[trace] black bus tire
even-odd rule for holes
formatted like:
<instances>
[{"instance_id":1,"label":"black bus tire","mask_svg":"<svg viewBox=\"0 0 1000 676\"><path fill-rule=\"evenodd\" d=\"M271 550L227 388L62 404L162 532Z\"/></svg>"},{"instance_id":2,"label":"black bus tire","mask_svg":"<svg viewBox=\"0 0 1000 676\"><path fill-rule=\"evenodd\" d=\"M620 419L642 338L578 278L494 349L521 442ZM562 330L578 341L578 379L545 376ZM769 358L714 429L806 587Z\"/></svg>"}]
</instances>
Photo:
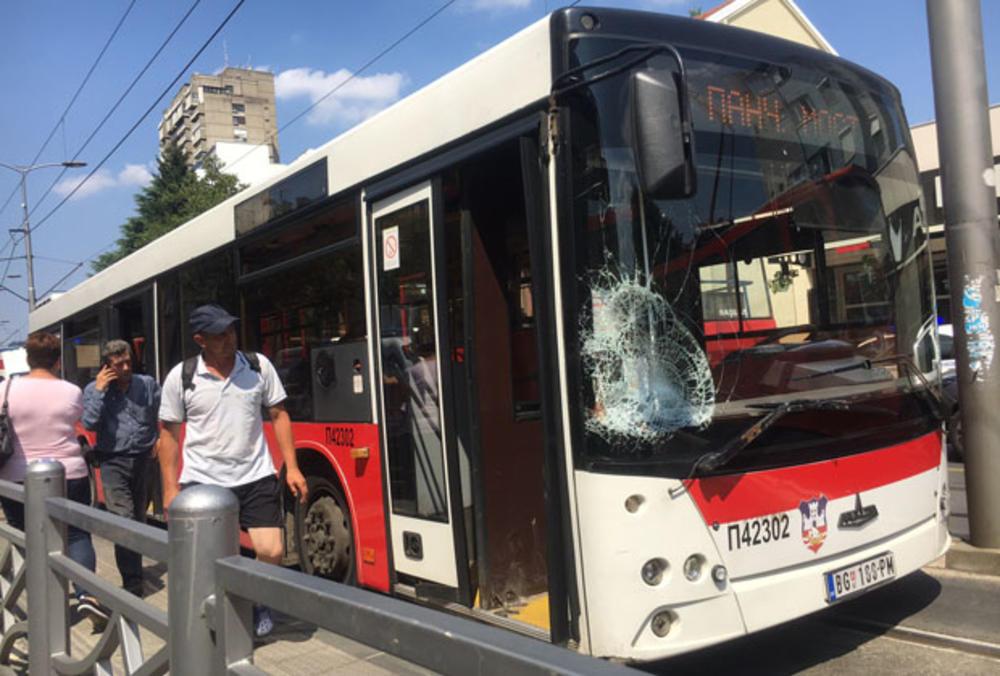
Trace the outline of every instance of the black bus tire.
<instances>
[{"instance_id":1,"label":"black bus tire","mask_svg":"<svg viewBox=\"0 0 1000 676\"><path fill-rule=\"evenodd\" d=\"M355 584L355 550L349 510L342 492L338 486L323 476L307 476L308 498L306 505L296 502L295 513L295 533L301 568L305 573L348 584Z\"/></svg>"}]
</instances>

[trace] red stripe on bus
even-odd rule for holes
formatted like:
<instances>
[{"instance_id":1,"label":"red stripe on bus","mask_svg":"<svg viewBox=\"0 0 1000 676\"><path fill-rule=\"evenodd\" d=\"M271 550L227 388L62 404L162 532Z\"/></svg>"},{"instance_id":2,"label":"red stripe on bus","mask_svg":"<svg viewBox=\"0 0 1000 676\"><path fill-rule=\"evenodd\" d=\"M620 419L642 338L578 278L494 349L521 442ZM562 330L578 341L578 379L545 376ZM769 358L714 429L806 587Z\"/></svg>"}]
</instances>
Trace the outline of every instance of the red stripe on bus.
<instances>
[{"instance_id":1,"label":"red stripe on bus","mask_svg":"<svg viewBox=\"0 0 1000 676\"><path fill-rule=\"evenodd\" d=\"M366 423L318 422L292 422L293 434L297 449L312 451L323 457L341 485L351 516L354 539L355 572L357 585L385 592L390 592L387 521L384 506L382 479L382 461L378 425ZM271 424L265 424L265 430L275 466L279 468L283 465ZM365 452L356 456L351 453L357 449Z\"/></svg>"},{"instance_id":2,"label":"red stripe on bus","mask_svg":"<svg viewBox=\"0 0 1000 676\"><path fill-rule=\"evenodd\" d=\"M939 432L933 432L916 439L886 448L800 466L697 479L690 482L689 491L706 523L726 523L796 509L802 500L824 495L831 500L869 490L905 479L937 467L941 459L941 440Z\"/></svg>"},{"instance_id":3,"label":"red stripe on bus","mask_svg":"<svg viewBox=\"0 0 1000 676\"><path fill-rule=\"evenodd\" d=\"M319 466L325 468L335 476L342 489L349 508L354 539L355 578L358 585L385 592L390 592L390 585L387 519L384 504L382 480L382 461L378 426L370 423L292 422L293 436L297 449L313 452L329 464L313 463L306 473L315 472ZM273 426L267 421L264 428L274 465L280 471L283 461L273 433ZM85 438L93 447L96 435L77 424L78 438ZM96 485L98 502L105 502L98 468ZM252 549L252 544L246 532L241 530L240 544L245 548ZM185 428L182 424L179 441L183 447ZM183 452L178 463L183 465ZM293 506L285 505L289 512ZM356 449L365 451L355 454Z\"/></svg>"}]
</instances>

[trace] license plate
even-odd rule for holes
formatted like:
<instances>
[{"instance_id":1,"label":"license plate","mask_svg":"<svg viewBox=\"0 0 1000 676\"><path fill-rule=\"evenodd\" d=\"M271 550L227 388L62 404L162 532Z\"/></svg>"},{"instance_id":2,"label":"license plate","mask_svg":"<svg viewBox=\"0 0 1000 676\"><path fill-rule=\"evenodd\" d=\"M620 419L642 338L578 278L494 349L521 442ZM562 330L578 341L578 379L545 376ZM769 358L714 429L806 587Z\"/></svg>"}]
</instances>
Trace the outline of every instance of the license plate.
<instances>
[{"instance_id":1,"label":"license plate","mask_svg":"<svg viewBox=\"0 0 1000 676\"><path fill-rule=\"evenodd\" d=\"M824 574L827 599L830 603L837 601L888 581L895 577L895 569L893 553L887 552L865 560Z\"/></svg>"}]
</instances>

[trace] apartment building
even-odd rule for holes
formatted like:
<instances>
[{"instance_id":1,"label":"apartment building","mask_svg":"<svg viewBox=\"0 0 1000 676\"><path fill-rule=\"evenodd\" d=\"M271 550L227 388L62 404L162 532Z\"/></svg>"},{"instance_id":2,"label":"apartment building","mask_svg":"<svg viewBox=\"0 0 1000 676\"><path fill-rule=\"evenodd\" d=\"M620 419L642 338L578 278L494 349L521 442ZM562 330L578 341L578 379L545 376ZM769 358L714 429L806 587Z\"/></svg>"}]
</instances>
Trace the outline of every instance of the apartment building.
<instances>
[{"instance_id":1,"label":"apartment building","mask_svg":"<svg viewBox=\"0 0 1000 676\"><path fill-rule=\"evenodd\" d=\"M269 163L279 162L275 101L274 75L268 72L228 67L216 75L193 74L190 82L182 87L165 112L158 128L160 149L173 142L186 152L191 166L197 166L206 155L215 151L217 144L246 144L266 147Z\"/></svg>"}]
</instances>

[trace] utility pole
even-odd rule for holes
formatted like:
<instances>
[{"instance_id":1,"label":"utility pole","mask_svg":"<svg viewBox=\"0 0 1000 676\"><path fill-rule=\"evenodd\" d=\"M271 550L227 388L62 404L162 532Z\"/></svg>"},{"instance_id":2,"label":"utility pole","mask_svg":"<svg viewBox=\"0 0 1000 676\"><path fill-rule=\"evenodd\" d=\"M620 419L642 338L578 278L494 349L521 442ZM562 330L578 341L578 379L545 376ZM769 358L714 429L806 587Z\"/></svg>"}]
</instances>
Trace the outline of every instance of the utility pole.
<instances>
[{"instance_id":1,"label":"utility pole","mask_svg":"<svg viewBox=\"0 0 1000 676\"><path fill-rule=\"evenodd\" d=\"M984 548L1000 548L1000 365L996 353L996 336L1000 328L1000 276L995 177L990 136L980 0L926 0L928 16L948 258L964 446L971 545Z\"/></svg>"},{"instance_id":2,"label":"utility pole","mask_svg":"<svg viewBox=\"0 0 1000 676\"><path fill-rule=\"evenodd\" d=\"M54 167L75 168L85 167L87 163L78 161L64 161L64 162L29 165L12 165L0 162L0 167L6 168L19 174L22 199L23 217L22 228L13 232L21 232L24 238L28 288L26 297L29 313L35 309L36 303L36 298L34 281L33 258L31 243L31 232L27 192L27 174L37 169Z\"/></svg>"},{"instance_id":3,"label":"utility pole","mask_svg":"<svg viewBox=\"0 0 1000 676\"><path fill-rule=\"evenodd\" d=\"M21 185L23 216L22 230L25 246L25 252L27 275L27 300L29 313L35 310L36 302L36 297L34 281L33 258L31 243L31 234L29 216L27 188L27 172L21 173Z\"/></svg>"}]
</instances>

